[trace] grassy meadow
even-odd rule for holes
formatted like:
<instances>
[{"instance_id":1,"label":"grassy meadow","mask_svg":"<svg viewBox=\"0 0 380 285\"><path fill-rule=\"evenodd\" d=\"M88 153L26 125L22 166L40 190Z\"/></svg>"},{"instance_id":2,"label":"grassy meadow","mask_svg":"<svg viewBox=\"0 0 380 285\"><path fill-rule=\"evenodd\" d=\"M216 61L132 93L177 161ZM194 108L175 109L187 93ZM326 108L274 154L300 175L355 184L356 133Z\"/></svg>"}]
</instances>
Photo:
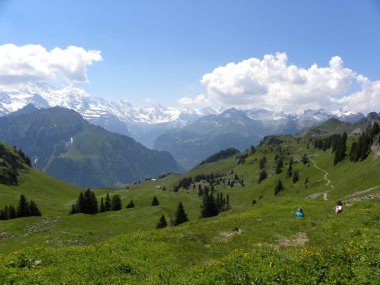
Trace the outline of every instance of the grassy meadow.
<instances>
[{"instance_id":1,"label":"grassy meadow","mask_svg":"<svg viewBox=\"0 0 380 285\"><path fill-rule=\"evenodd\" d=\"M352 163L347 160L333 167L331 150L323 152L290 137L282 137L283 169L281 174L274 174L277 145L265 144L257 148L255 153L246 156L243 165L234 157L200 166L183 175L172 174L155 181L150 180L121 189L94 189L98 200L107 194L120 194L123 204L123 210L92 215L79 214L68 215L69 208L76 200L81 189L58 181L32 169L21 173L21 183L17 186L0 186L0 208L10 204L16 205L20 192L37 202L43 216L0 221L0 283L7 284L257 284L377 284L380 277L380 204L378 199L364 199L370 195L378 195L380 191L379 160L373 158L372 154L363 162ZM215 217L199 219L201 200L196 189L171 191L182 178L211 173L221 175L224 180L232 180L235 175L244 180L244 187L236 182L233 187L221 184L214 189L230 196L231 209ZM183 205L190 221L179 226L156 230L156 224L163 213L169 221L180 201ZM264 155L267 159L266 170L269 177L258 184L259 161ZM294 158L293 171L299 170L299 180L295 183L286 175L290 157ZM334 215L333 208L338 199L343 200L344 212L339 215ZM285 188L279 195L274 196L274 187L280 178ZM305 218L294 218L297 207L304 207ZM155 194L160 204L156 206L149 206ZM136 208L125 209L126 204L132 199ZM301 159L306 152L310 161L304 164Z\"/></svg>"}]
</instances>

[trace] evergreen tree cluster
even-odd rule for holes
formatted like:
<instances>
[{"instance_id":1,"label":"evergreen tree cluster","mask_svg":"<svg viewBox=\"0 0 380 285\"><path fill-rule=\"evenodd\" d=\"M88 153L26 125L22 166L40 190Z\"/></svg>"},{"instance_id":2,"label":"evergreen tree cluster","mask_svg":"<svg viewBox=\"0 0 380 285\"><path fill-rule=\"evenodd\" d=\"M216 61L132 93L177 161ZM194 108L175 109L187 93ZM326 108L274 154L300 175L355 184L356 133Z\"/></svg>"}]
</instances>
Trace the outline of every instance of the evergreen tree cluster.
<instances>
[{"instance_id":1,"label":"evergreen tree cluster","mask_svg":"<svg viewBox=\"0 0 380 285\"><path fill-rule=\"evenodd\" d=\"M21 193L18 204L17 209L13 206L12 205L6 206L1 210L0 211L0 220L5 220L23 217L36 216L40 216L42 215L36 203L32 200L28 201L25 196Z\"/></svg>"},{"instance_id":2,"label":"evergreen tree cluster","mask_svg":"<svg viewBox=\"0 0 380 285\"><path fill-rule=\"evenodd\" d=\"M132 200L127 204L126 208L134 208L135 206L133 201Z\"/></svg>"},{"instance_id":3,"label":"evergreen tree cluster","mask_svg":"<svg viewBox=\"0 0 380 285\"><path fill-rule=\"evenodd\" d=\"M189 221L187 214L182 203L183 202L179 202L175 214L173 221L171 217L170 221L170 225L172 226L176 226L186 222ZM164 228L168 226L168 224L164 215L162 214L157 224L156 223L156 228L159 229Z\"/></svg>"},{"instance_id":4,"label":"evergreen tree cluster","mask_svg":"<svg viewBox=\"0 0 380 285\"><path fill-rule=\"evenodd\" d=\"M200 163L200 165L208 163L215 162L222 159L229 157L236 154L237 154L241 152L237 149L233 148L227 148L229 149L222 150L212 155L205 160Z\"/></svg>"},{"instance_id":5,"label":"evergreen tree cluster","mask_svg":"<svg viewBox=\"0 0 380 285\"><path fill-rule=\"evenodd\" d=\"M20 149L16 149L16 150L27 165L30 167L32 166L31 161L31 159Z\"/></svg>"},{"instance_id":6,"label":"evergreen tree cluster","mask_svg":"<svg viewBox=\"0 0 380 285\"><path fill-rule=\"evenodd\" d=\"M359 136L358 141L353 142L350 152L349 156L351 161L357 162L358 161L362 161L366 159L370 152L372 144L376 142L376 138L377 136L380 132L380 128L378 122L374 122L372 126L370 127L364 132ZM378 143L380 143L380 136L378 139Z\"/></svg>"},{"instance_id":7,"label":"evergreen tree cluster","mask_svg":"<svg viewBox=\"0 0 380 285\"><path fill-rule=\"evenodd\" d=\"M202 196L201 213L201 217L203 218L215 216L222 212L226 211L230 209L229 197L228 193L226 197L224 197L223 193L217 193L215 197L214 195L214 191L204 191L203 195Z\"/></svg>"},{"instance_id":8,"label":"evergreen tree cluster","mask_svg":"<svg viewBox=\"0 0 380 285\"><path fill-rule=\"evenodd\" d=\"M318 138L314 140L314 147L318 149L322 149L324 151L331 148L334 155L333 164L335 165L342 161L343 161L347 154L346 153L347 148L346 146L347 138L347 134L344 132L342 135L338 134L334 134L327 137L322 138Z\"/></svg>"},{"instance_id":9,"label":"evergreen tree cluster","mask_svg":"<svg viewBox=\"0 0 380 285\"><path fill-rule=\"evenodd\" d=\"M71 209L69 213L70 214L84 213L85 214L95 214L103 212L112 211L117 211L122 209L122 204L120 196L116 194L111 197L108 192L105 198L102 197L98 208L98 201L96 197L94 192L88 189L84 192L80 193L76 203L72 205Z\"/></svg>"},{"instance_id":10,"label":"evergreen tree cluster","mask_svg":"<svg viewBox=\"0 0 380 285\"><path fill-rule=\"evenodd\" d=\"M97 199L94 193L89 189L88 188L85 192L81 192L79 195L77 202L73 205L71 209L70 214L82 213L87 214L94 214L98 213L98 204Z\"/></svg>"},{"instance_id":11,"label":"evergreen tree cluster","mask_svg":"<svg viewBox=\"0 0 380 285\"><path fill-rule=\"evenodd\" d=\"M176 186L175 184L173 191L175 192L179 192L177 191L181 188L185 188L184 189L188 190L189 188L193 183L193 178L191 177L185 177L181 179L180 180Z\"/></svg>"}]
</instances>

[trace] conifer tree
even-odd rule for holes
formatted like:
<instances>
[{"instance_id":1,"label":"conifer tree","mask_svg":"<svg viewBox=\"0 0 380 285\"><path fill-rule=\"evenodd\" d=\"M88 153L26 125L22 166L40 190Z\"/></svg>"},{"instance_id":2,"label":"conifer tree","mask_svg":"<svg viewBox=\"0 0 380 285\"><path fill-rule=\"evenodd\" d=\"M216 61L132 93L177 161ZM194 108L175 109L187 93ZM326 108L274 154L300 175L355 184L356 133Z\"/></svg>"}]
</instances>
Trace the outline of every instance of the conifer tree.
<instances>
[{"instance_id":1,"label":"conifer tree","mask_svg":"<svg viewBox=\"0 0 380 285\"><path fill-rule=\"evenodd\" d=\"M97 200L94 193L89 189L87 189L84 194L84 196L85 204L84 202L85 209L83 212L83 213L90 214L94 214L98 213L98 205Z\"/></svg>"},{"instance_id":2,"label":"conifer tree","mask_svg":"<svg viewBox=\"0 0 380 285\"><path fill-rule=\"evenodd\" d=\"M349 155L350 161L358 161L359 157L358 144L358 142L353 142L351 146L350 154Z\"/></svg>"},{"instance_id":3,"label":"conifer tree","mask_svg":"<svg viewBox=\"0 0 380 285\"><path fill-rule=\"evenodd\" d=\"M105 208L104 201L103 197L101 197L99 211L99 213L105 212Z\"/></svg>"},{"instance_id":4,"label":"conifer tree","mask_svg":"<svg viewBox=\"0 0 380 285\"><path fill-rule=\"evenodd\" d=\"M260 173L258 180L259 185L263 180L265 180L267 177L267 173L264 168Z\"/></svg>"},{"instance_id":5,"label":"conifer tree","mask_svg":"<svg viewBox=\"0 0 380 285\"><path fill-rule=\"evenodd\" d=\"M84 213L86 210L86 202L82 191L79 195L77 202L75 206L75 213Z\"/></svg>"},{"instance_id":6,"label":"conifer tree","mask_svg":"<svg viewBox=\"0 0 380 285\"><path fill-rule=\"evenodd\" d=\"M127 204L126 208L134 208L134 203L132 200Z\"/></svg>"},{"instance_id":7,"label":"conifer tree","mask_svg":"<svg viewBox=\"0 0 380 285\"><path fill-rule=\"evenodd\" d=\"M105 211L111 211L111 200L108 192L106 195L104 206L105 206Z\"/></svg>"},{"instance_id":8,"label":"conifer tree","mask_svg":"<svg viewBox=\"0 0 380 285\"><path fill-rule=\"evenodd\" d=\"M8 216L8 206L6 206L1 210L0 211L0 220L5 220L9 219Z\"/></svg>"},{"instance_id":9,"label":"conifer tree","mask_svg":"<svg viewBox=\"0 0 380 285\"><path fill-rule=\"evenodd\" d=\"M11 204L8 208L8 218L11 219L17 218L17 213L16 208L12 205Z\"/></svg>"},{"instance_id":10,"label":"conifer tree","mask_svg":"<svg viewBox=\"0 0 380 285\"><path fill-rule=\"evenodd\" d=\"M286 176L288 178L292 177L293 171L292 164L289 164L289 165Z\"/></svg>"},{"instance_id":11,"label":"conifer tree","mask_svg":"<svg viewBox=\"0 0 380 285\"><path fill-rule=\"evenodd\" d=\"M30 209L29 204L26 198L23 194L21 194L19 199L17 211L17 217L25 217L29 216L30 212Z\"/></svg>"},{"instance_id":12,"label":"conifer tree","mask_svg":"<svg viewBox=\"0 0 380 285\"><path fill-rule=\"evenodd\" d=\"M282 185L281 179L279 179L276 184L274 191L274 195L277 195L284 190L283 183Z\"/></svg>"},{"instance_id":13,"label":"conifer tree","mask_svg":"<svg viewBox=\"0 0 380 285\"><path fill-rule=\"evenodd\" d=\"M280 174L282 172L283 162L282 158L280 155L277 159L275 171L276 174Z\"/></svg>"},{"instance_id":14,"label":"conifer tree","mask_svg":"<svg viewBox=\"0 0 380 285\"><path fill-rule=\"evenodd\" d=\"M175 217L173 223L174 227L175 226L179 225L188 221L188 218L183 206L182 202L179 202L177 209L175 213Z\"/></svg>"},{"instance_id":15,"label":"conifer tree","mask_svg":"<svg viewBox=\"0 0 380 285\"><path fill-rule=\"evenodd\" d=\"M261 169L265 168L265 167L267 160L265 156L259 160L259 168Z\"/></svg>"},{"instance_id":16,"label":"conifer tree","mask_svg":"<svg viewBox=\"0 0 380 285\"><path fill-rule=\"evenodd\" d=\"M113 195L111 203L111 210L113 211L117 211L122 209L122 204L120 196L118 194L114 194L116 195Z\"/></svg>"},{"instance_id":17,"label":"conifer tree","mask_svg":"<svg viewBox=\"0 0 380 285\"><path fill-rule=\"evenodd\" d=\"M69 212L70 215L78 213L77 212L77 208L75 204L72 204L71 208Z\"/></svg>"},{"instance_id":18,"label":"conifer tree","mask_svg":"<svg viewBox=\"0 0 380 285\"><path fill-rule=\"evenodd\" d=\"M159 220L159 221L156 226L157 229L163 228L167 227L167 222L165 217L162 213L162 215Z\"/></svg>"},{"instance_id":19,"label":"conifer tree","mask_svg":"<svg viewBox=\"0 0 380 285\"><path fill-rule=\"evenodd\" d=\"M40 216L42 215L38 207L34 201L32 199L29 204L30 204L29 207L30 207L29 211L29 215L32 216Z\"/></svg>"},{"instance_id":20,"label":"conifer tree","mask_svg":"<svg viewBox=\"0 0 380 285\"><path fill-rule=\"evenodd\" d=\"M218 215L218 212L216 202L212 191L205 191L202 197L201 212L201 217L203 218L210 217Z\"/></svg>"},{"instance_id":21,"label":"conifer tree","mask_svg":"<svg viewBox=\"0 0 380 285\"><path fill-rule=\"evenodd\" d=\"M152 201L151 206L155 206L159 205L159 202L156 196L154 196Z\"/></svg>"}]
</instances>

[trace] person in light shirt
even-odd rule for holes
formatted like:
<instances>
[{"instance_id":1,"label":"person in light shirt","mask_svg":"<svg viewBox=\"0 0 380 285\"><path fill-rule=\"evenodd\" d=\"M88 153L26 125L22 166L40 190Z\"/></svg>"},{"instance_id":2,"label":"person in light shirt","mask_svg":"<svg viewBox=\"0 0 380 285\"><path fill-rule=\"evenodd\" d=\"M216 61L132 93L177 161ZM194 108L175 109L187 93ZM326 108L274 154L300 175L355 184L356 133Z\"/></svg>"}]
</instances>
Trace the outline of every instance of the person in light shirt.
<instances>
[{"instance_id":1,"label":"person in light shirt","mask_svg":"<svg viewBox=\"0 0 380 285\"><path fill-rule=\"evenodd\" d=\"M342 203L341 201L337 201L337 204L334 209L336 214L338 214L342 213L343 210Z\"/></svg>"}]
</instances>

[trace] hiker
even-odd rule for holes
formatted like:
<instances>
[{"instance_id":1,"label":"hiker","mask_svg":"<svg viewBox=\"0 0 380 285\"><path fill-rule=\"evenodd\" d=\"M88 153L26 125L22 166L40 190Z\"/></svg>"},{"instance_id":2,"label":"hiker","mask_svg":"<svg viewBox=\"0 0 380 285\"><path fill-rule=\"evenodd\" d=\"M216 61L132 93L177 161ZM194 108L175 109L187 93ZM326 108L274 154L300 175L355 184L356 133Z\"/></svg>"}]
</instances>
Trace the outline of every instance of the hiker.
<instances>
[{"instance_id":1,"label":"hiker","mask_svg":"<svg viewBox=\"0 0 380 285\"><path fill-rule=\"evenodd\" d=\"M339 199L336 204L337 204L334 209L336 214L338 214L342 213L343 210L342 203Z\"/></svg>"},{"instance_id":2,"label":"hiker","mask_svg":"<svg viewBox=\"0 0 380 285\"><path fill-rule=\"evenodd\" d=\"M304 217L303 209L301 208L300 207L296 213L296 217Z\"/></svg>"}]
</instances>

